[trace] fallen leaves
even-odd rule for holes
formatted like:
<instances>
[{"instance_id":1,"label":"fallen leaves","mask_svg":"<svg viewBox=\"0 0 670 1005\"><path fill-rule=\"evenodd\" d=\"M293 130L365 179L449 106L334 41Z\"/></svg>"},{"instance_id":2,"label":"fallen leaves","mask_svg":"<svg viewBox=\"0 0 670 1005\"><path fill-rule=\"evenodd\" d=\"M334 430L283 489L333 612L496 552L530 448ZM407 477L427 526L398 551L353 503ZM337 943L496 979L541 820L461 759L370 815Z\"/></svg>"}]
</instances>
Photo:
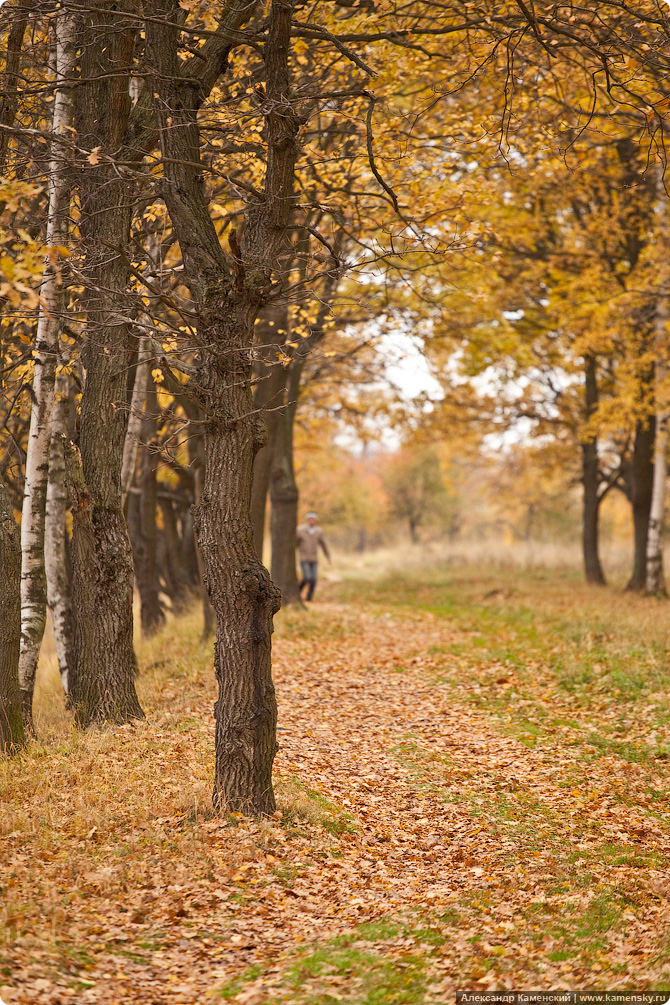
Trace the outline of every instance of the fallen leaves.
<instances>
[{"instance_id":1,"label":"fallen leaves","mask_svg":"<svg viewBox=\"0 0 670 1005\"><path fill-rule=\"evenodd\" d=\"M469 633L445 618L406 606L387 619L371 608L325 604L303 616L290 611L280 623L275 650L275 673L282 731L276 778L279 813L267 822L215 817L209 801L212 749L210 653L198 645L196 617L177 623L141 650L142 662L155 667L139 679L150 718L133 731L113 730L72 737L66 715L53 725L53 740L31 747L20 766L1 765L5 935L0 958L8 983L7 1002L193 1003L224 990L228 1000L244 1004L358 999L384 988L400 1002L442 1002L463 987L572 986L662 981L667 958L661 946L670 918L668 869L670 846L666 806L644 796L649 784L667 791L667 762L630 763L612 752L584 761L583 734L574 729L541 732L532 750L513 733L503 705L472 703L502 690L515 707L497 661L458 655ZM531 706L536 700L561 717L565 707L547 669L537 670L534 685L520 668L509 678ZM596 712L573 704L570 721L600 729Z\"/></svg>"}]
</instances>

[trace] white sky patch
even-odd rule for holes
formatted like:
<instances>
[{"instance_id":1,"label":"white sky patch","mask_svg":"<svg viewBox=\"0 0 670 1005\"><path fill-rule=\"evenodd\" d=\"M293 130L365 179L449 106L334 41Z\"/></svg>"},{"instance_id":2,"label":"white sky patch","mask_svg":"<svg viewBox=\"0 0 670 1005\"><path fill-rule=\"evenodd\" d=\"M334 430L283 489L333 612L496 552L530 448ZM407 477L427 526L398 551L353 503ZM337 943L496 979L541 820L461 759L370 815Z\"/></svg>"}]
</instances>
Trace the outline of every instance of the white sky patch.
<instances>
[{"instance_id":1,"label":"white sky patch","mask_svg":"<svg viewBox=\"0 0 670 1005\"><path fill-rule=\"evenodd\" d=\"M423 342L422 338L401 332L393 332L380 336L377 348L385 361L384 372L384 382L380 381L378 386L392 385L401 398L410 401L421 395L427 395L429 399L437 400L443 397L441 385L431 373L430 368L423 353ZM369 427L370 435L369 446L388 451L396 451L400 446L401 438L397 430L385 424L371 422ZM345 429L334 438L337 444L357 455L361 454L363 444L357 434L350 429ZM428 401L425 408L431 409Z\"/></svg>"},{"instance_id":2,"label":"white sky patch","mask_svg":"<svg viewBox=\"0 0 670 1005\"><path fill-rule=\"evenodd\" d=\"M380 350L386 361L385 372L387 380L397 388L403 397L410 400L425 392L433 399L442 397L442 390L439 383L432 374L422 350L422 339L408 334L390 333L382 336L379 346Z\"/></svg>"}]
</instances>

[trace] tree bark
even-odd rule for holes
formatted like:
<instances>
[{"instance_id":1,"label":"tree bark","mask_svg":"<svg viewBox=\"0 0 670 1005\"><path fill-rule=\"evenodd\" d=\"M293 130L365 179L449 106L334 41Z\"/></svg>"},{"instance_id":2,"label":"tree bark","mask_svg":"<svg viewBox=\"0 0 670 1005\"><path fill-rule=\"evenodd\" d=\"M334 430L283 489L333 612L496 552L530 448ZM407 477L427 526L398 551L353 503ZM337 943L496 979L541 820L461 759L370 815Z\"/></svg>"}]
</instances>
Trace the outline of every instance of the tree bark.
<instances>
[{"instance_id":1,"label":"tree bark","mask_svg":"<svg viewBox=\"0 0 670 1005\"><path fill-rule=\"evenodd\" d=\"M73 625L70 576L68 565L66 519L68 497L64 445L67 435L69 408L69 376L62 373L56 377L54 406L52 414L52 427L46 507L45 534L45 562L47 585L47 601L52 616L57 655L63 689L66 696L69 692L69 678L73 660Z\"/></svg>"},{"instance_id":2,"label":"tree bark","mask_svg":"<svg viewBox=\"0 0 670 1005\"><path fill-rule=\"evenodd\" d=\"M184 565L181 543L178 528L174 501L163 496L159 499L163 516L164 534L164 550L165 554L164 573L167 591L171 601L173 611L178 614L183 613L193 598L193 592L187 571Z\"/></svg>"},{"instance_id":3,"label":"tree bark","mask_svg":"<svg viewBox=\"0 0 670 1005\"><path fill-rule=\"evenodd\" d=\"M124 722L144 716L135 692L132 617L133 571L131 548L122 508L121 469L127 421L126 394L128 369L133 357L126 307L127 259L124 252L129 240L132 199L131 180L107 159L119 151L128 126L130 109L129 84L137 27L136 17L124 15L131 10L130 0L123 0L111 8L86 11L80 22L81 84L77 93L76 125L79 145L99 152L97 158L84 160L79 175L81 245L84 255L82 270L84 308L86 312L86 337L82 355L86 378L81 405L81 474L77 483L77 503L73 512L73 607L75 614L74 653L71 693L78 723L83 726L104 721Z\"/></svg>"},{"instance_id":4,"label":"tree bark","mask_svg":"<svg viewBox=\"0 0 670 1005\"><path fill-rule=\"evenodd\" d=\"M605 579L599 556L599 521L600 499L599 495L600 475L597 438L589 430L582 444L583 519L582 536L583 556L586 582L596 585L605 585ZM596 362L595 357L590 356L586 358L585 375L585 415L587 423L593 415L598 403L598 392Z\"/></svg>"},{"instance_id":5,"label":"tree bark","mask_svg":"<svg viewBox=\"0 0 670 1005\"><path fill-rule=\"evenodd\" d=\"M21 4L13 17L8 37L5 59L5 66L2 81L2 89L0 93L0 124L7 126L13 125L18 107L20 76L20 65L23 42L25 33L34 4L33 0ZM0 174L4 174L11 135L9 130L0 129Z\"/></svg>"},{"instance_id":6,"label":"tree bark","mask_svg":"<svg viewBox=\"0 0 670 1005\"><path fill-rule=\"evenodd\" d=\"M46 262L41 289L41 306L37 327L30 427L27 450L21 528L22 567L21 574L21 648L19 674L24 722L32 732L32 703L36 669L46 622L47 586L45 567L45 520L55 376L62 305L61 267L54 251ZM71 85L75 56L73 23L67 9L55 17L55 92L52 129L54 134L67 135L72 126L73 104ZM68 171L61 144L54 143L51 150L48 183L49 200L45 243L54 250L67 243L70 194Z\"/></svg>"},{"instance_id":7,"label":"tree bark","mask_svg":"<svg viewBox=\"0 0 670 1005\"><path fill-rule=\"evenodd\" d=\"M122 506L125 511L129 491L134 477L138 448L144 413L144 405L148 383L152 343L150 338L143 336L140 340L128 421L124 442L121 473Z\"/></svg>"},{"instance_id":8,"label":"tree bark","mask_svg":"<svg viewBox=\"0 0 670 1005\"><path fill-rule=\"evenodd\" d=\"M264 199L247 207L242 246L231 232L232 271L224 255L207 208L202 182L197 114L200 98L197 87L179 75L178 59L177 0L145 0L147 46L153 66L151 84L156 103L165 178L164 198L183 253L184 275L193 297L200 362L196 385L206 418L203 435L206 459L201 500L194 510L195 527L205 566L205 583L218 619L214 663L220 692L216 704L214 804L219 808L256 814L270 814L275 808L271 774L276 748L276 702L271 673L271 623L280 603L279 593L255 552L250 515L253 458L265 441L266 431L262 418L255 414L250 387L254 320L271 290L271 272L280 259L293 200L293 181L299 123L291 104L288 65L293 3L272 0L264 53L266 72L266 119L268 150ZM225 11L241 25L243 15L231 4Z\"/></svg>"},{"instance_id":9,"label":"tree bark","mask_svg":"<svg viewBox=\"0 0 670 1005\"><path fill-rule=\"evenodd\" d=\"M202 430L190 435L188 443L189 455L194 472L194 505L191 510L196 548L196 554L203 612L203 629L202 640L207 639L216 632L216 615L205 582L205 565L201 549L198 542L195 526L194 514L201 501L203 488L206 462ZM191 415L195 421L201 421L201 410L191 408Z\"/></svg>"},{"instance_id":10,"label":"tree bark","mask_svg":"<svg viewBox=\"0 0 670 1005\"><path fill-rule=\"evenodd\" d=\"M0 478L0 753L13 753L25 744L18 671L21 629L20 592L21 558L20 533L15 520L7 490Z\"/></svg>"},{"instance_id":11,"label":"tree bark","mask_svg":"<svg viewBox=\"0 0 670 1005\"><path fill-rule=\"evenodd\" d=\"M165 623L165 616L160 599L160 588L157 565L157 532L156 513L158 501L157 494L157 473L158 453L156 449L158 405L154 379L149 377L146 394L146 411L142 427L142 460L139 476L139 491L131 494L129 509L129 524L134 561L135 580L140 598L140 610L142 631L145 636L152 636Z\"/></svg>"},{"instance_id":12,"label":"tree bark","mask_svg":"<svg viewBox=\"0 0 670 1005\"><path fill-rule=\"evenodd\" d=\"M288 305L284 303L275 306L271 311L267 312L256 327L256 335L259 345L256 372L257 381L254 393L254 406L262 412L267 428L267 441L255 456L252 486L251 516L255 548L259 558L263 559L267 500L272 475L274 449L278 430L281 420L281 407L283 403L286 381L285 370L277 358L279 348L286 341L288 329Z\"/></svg>"},{"instance_id":13,"label":"tree bark","mask_svg":"<svg viewBox=\"0 0 670 1005\"><path fill-rule=\"evenodd\" d=\"M186 572L188 584L192 590L199 587L201 582L196 542L191 507L182 512L181 519L182 528L181 535L181 554L183 566Z\"/></svg>"},{"instance_id":14,"label":"tree bark","mask_svg":"<svg viewBox=\"0 0 670 1005\"><path fill-rule=\"evenodd\" d=\"M288 373L287 404L283 411L279 414L270 484L272 553L271 558L271 576L280 589L284 605L300 600L299 583L296 572L296 534L298 518L299 491L295 477L293 454L293 432L302 366L300 362L293 362Z\"/></svg>"},{"instance_id":15,"label":"tree bark","mask_svg":"<svg viewBox=\"0 0 670 1005\"><path fill-rule=\"evenodd\" d=\"M641 591L645 590L647 542L654 472L653 467L653 458L655 434L655 420L653 416L646 420L637 423L630 474L630 495L632 507L634 530L634 558L632 575L625 589L631 591Z\"/></svg>"},{"instance_id":16,"label":"tree bark","mask_svg":"<svg viewBox=\"0 0 670 1005\"><path fill-rule=\"evenodd\" d=\"M667 257L670 247L668 241L668 203L662 164L657 167L657 191L656 210L659 221L659 246L661 250L661 260L658 267L663 271L656 308L654 340L655 344L655 386L656 432L655 436L653 481L646 555L646 594L667 596L663 565L663 527L667 480L670 410L668 406L668 368L667 364L669 307L668 302L669 287Z\"/></svg>"}]
</instances>

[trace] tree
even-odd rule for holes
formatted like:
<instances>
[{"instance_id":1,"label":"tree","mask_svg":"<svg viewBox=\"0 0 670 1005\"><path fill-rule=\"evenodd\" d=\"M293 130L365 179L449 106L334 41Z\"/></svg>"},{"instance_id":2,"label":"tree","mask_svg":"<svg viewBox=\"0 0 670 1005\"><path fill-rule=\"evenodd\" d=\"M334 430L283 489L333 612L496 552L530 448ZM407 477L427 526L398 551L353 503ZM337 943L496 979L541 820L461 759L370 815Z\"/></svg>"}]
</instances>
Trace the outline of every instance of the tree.
<instances>
[{"instance_id":1,"label":"tree","mask_svg":"<svg viewBox=\"0 0 670 1005\"><path fill-rule=\"evenodd\" d=\"M67 472L65 458L65 445L68 439L69 388L70 376L64 371L56 375L51 427L51 442L49 452L49 473L46 502L44 556L47 585L47 601L52 617L57 655L64 694L69 697L69 682L73 659L73 618L66 522L68 499Z\"/></svg>"},{"instance_id":2,"label":"tree","mask_svg":"<svg viewBox=\"0 0 670 1005\"><path fill-rule=\"evenodd\" d=\"M196 85L184 79L178 64L179 36L177 0L148 0L145 4L147 46L163 162L165 202L182 252L185 276L193 302L199 367L191 392L197 394L207 419L203 434L206 460L202 496L195 512L196 531L205 567L205 583L218 620L214 663L220 692L215 708L216 730L215 805L234 811L270 813L275 807L270 773L276 750L276 702L271 678L270 643L273 616L279 608L279 593L254 551L250 516L251 486L254 458L264 441L265 430L254 414L250 388L254 320L271 290L271 273L284 244L290 215L299 122L291 103L288 62L293 4L279 0L272 1L265 52L268 152L263 202L248 206L241 244L233 231L230 237L231 265L222 251L201 184L200 147L197 113L201 98ZM232 6L227 12L226 28L242 20Z\"/></svg>"},{"instance_id":3,"label":"tree","mask_svg":"<svg viewBox=\"0 0 670 1005\"><path fill-rule=\"evenodd\" d=\"M119 407L126 397L127 375L132 358L133 334L127 319L126 289L128 274L127 249L131 222L133 193L128 166L120 171L115 160L123 158L123 145L130 129L131 100L129 90L138 26L132 5L127 0L112 7L83 11L77 18L77 41L80 52L80 81L76 92L75 123L79 147L92 152L78 163L77 183L80 209L79 229L81 261L77 264L83 287L81 302L87 323L81 356L86 378L82 394L79 443L82 473L74 478L76 502L73 508L73 609L75 613L74 656L69 689L79 725L103 721L124 722L143 716L134 685L132 602L133 580L132 552L123 511L120 479L128 410ZM139 153L134 146L127 159L131 162Z\"/></svg>"},{"instance_id":4,"label":"tree","mask_svg":"<svg viewBox=\"0 0 670 1005\"><path fill-rule=\"evenodd\" d=\"M20 578L21 558L20 537L7 491L0 479L0 752L13 752L24 744L24 731L19 684L18 668L20 644Z\"/></svg>"},{"instance_id":5,"label":"tree","mask_svg":"<svg viewBox=\"0 0 670 1005\"><path fill-rule=\"evenodd\" d=\"M645 592L654 595L666 595L666 589L663 565L663 523L666 494L670 412L668 408L667 395L668 368L667 363L668 325L668 298L669 294L667 262L664 260L668 250L668 201L662 169L659 165L657 172L656 214L659 221L659 240L661 277L657 296L654 329L655 379L654 397L656 410L652 492L647 543Z\"/></svg>"},{"instance_id":6,"label":"tree","mask_svg":"<svg viewBox=\"0 0 670 1005\"><path fill-rule=\"evenodd\" d=\"M66 153L73 120L72 82L74 66L74 26L70 12L63 7L54 19L55 45L55 93L52 125L53 139L48 177L49 190L46 233L48 255L41 290L41 307L37 326L31 414L26 461L24 498L21 527L22 566L21 577L21 633L22 641L19 671L24 722L32 732L32 703L36 668L46 622L47 584L45 565L45 524L56 367L63 301L63 271L62 256L67 253L70 189Z\"/></svg>"},{"instance_id":7,"label":"tree","mask_svg":"<svg viewBox=\"0 0 670 1005\"><path fill-rule=\"evenodd\" d=\"M417 453L406 449L403 453L391 460L385 473L385 485L389 498L391 511L395 517L407 523L411 541L415 544L419 542L419 529L431 520L436 520L444 515L447 495L441 469L439 457L434 449L427 449Z\"/></svg>"}]
</instances>

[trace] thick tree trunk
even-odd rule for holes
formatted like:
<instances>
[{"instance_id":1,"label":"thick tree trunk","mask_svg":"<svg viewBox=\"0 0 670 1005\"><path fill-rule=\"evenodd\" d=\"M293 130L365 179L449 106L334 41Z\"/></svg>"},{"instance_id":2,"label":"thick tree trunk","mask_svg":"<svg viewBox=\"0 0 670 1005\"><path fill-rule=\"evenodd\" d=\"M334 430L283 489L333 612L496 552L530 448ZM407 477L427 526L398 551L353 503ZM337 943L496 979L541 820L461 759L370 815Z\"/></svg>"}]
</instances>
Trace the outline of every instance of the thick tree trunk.
<instances>
[{"instance_id":1,"label":"thick tree trunk","mask_svg":"<svg viewBox=\"0 0 670 1005\"><path fill-rule=\"evenodd\" d=\"M18 671L21 631L20 592L21 560L20 535L4 483L0 479L0 753L11 753L19 749L25 742Z\"/></svg>"},{"instance_id":2,"label":"thick tree trunk","mask_svg":"<svg viewBox=\"0 0 670 1005\"><path fill-rule=\"evenodd\" d=\"M271 537L272 541L271 570L272 579L279 587L284 605L300 600L299 583L296 572L296 532L298 520L299 491L295 477L293 454L293 430L297 404L297 398L302 367L300 363L293 363L288 375L288 401L278 420L270 485L271 513Z\"/></svg>"},{"instance_id":3,"label":"thick tree trunk","mask_svg":"<svg viewBox=\"0 0 670 1005\"><path fill-rule=\"evenodd\" d=\"M151 636L165 623L165 617L160 598L160 588L157 565L157 471L158 453L156 449L158 406L154 380L150 378L147 385L147 408L142 428L142 460L139 476L139 492L132 492L129 504L129 524L134 561L135 580L140 598L141 626L144 635Z\"/></svg>"},{"instance_id":4,"label":"thick tree trunk","mask_svg":"<svg viewBox=\"0 0 670 1005\"><path fill-rule=\"evenodd\" d=\"M265 51L268 152L264 199L248 207L242 246L231 232L232 272L220 245L203 193L197 117L200 89L178 76L177 0L145 0L147 47L154 70L151 83L159 125L165 177L164 197L184 258L184 271L198 316L196 330L201 364L194 382L208 418L204 428L205 465L202 495L194 510L194 521L205 568L205 581L217 618L215 668L220 692L216 704L216 760L213 800L217 807L254 814L272 813L275 806L271 775L276 748L276 701L271 675L271 640L273 616L280 604L279 594L254 549L250 510L253 461L266 436L265 423L254 411L250 386L254 320L271 290L271 273L280 260L293 200L293 180L299 123L291 105L288 63L293 3L272 0ZM229 7L239 27L252 11Z\"/></svg>"},{"instance_id":5,"label":"thick tree trunk","mask_svg":"<svg viewBox=\"0 0 670 1005\"><path fill-rule=\"evenodd\" d=\"M633 571L626 588L630 591L641 591L645 589L647 544L653 481L653 457L655 434L655 421L653 417L645 421L638 423L635 436L631 472L631 496L634 530L634 556Z\"/></svg>"},{"instance_id":6,"label":"thick tree trunk","mask_svg":"<svg viewBox=\"0 0 670 1005\"><path fill-rule=\"evenodd\" d=\"M600 502L599 491L600 475L597 439L588 431L587 437L582 443L583 520L582 533L583 556L586 582L597 585L605 585L605 579L599 556L599 516ZM596 363L595 357L589 356L586 361L585 374L585 412L587 422L593 415L598 403L598 393Z\"/></svg>"},{"instance_id":7,"label":"thick tree trunk","mask_svg":"<svg viewBox=\"0 0 670 1005\"><path fill-rule=\"evenodd\" d=\"M670 250L669 236L668 203L663 169L660 164L657 169L657 189L656 212L659 219L659 246L661 250L660 268L662 277L656 306L655 329L655 389L656 423L653 482L646 556L646 593L654 595L667 595L663 565L663 528L667 478L667 457L669 441L668 374L668 329L669 311L668 298L669 290L667 254Z\"/></svg>"},{"instance_id":8,"label":"thick tree trunk","mask_svg":"<svg viewBox=\"0 0 670 1005\"><path fill-rule=\"evenodd\" d=\"M129 83L137 26L136 16L123 16L131 7L129 0L105 9L87 10L82 19L80 35L82 84L77 91L76 127L80 146L101 151L97 159L83 162L79 176L81 245L85 256L82 268L83 303L86 313L86 337L82 355L86 378L82 399L80 443L82 472L73 513L73 609L75 613L74 654L71 695L80 725L106 721L125 722L143 715L135 692L132 617L133 572L131 548L122 508L121 469L127 421L127 372L132 360L131 336L126 321L127 260L123 252L128 245L132 202L131 182L106 159L119 150L127 129L130 108Z\"/></svg>"},{"instance_id":9,"label":"thick tree trunk","mask_svg":"<svg viewBox=\"0 0 670 1005\"><path fill-rule=\"evenodd\" d=\"M66 460L69 484L73 498L74 531L72 545L73 587L73 607L75 614L74 648L75 656L70 683L70 692L78 723L83 726L108 722L124 723L144 716L135 692L132 638L132 604L133 566L125 519L119 505L107 511L96 526L96 511L84 478L79 454L73 444L66 444ZM103 648L111 644L115 647L111 653ZM90 584L90 592L80 588L86 583ZM119 541L128 543L119 549Z\"/></svg>"},{"instance_id":10,"label":"thick tree trunk","mask_svg":"<svg viewBox=\"0 0 670 1005\"><path fill-rule=\"evenodd\" d=\"M24 720L28 729L32 731L32 702L36 669L46 621L47 585L45 566L45 520L55 376L62 305L61 264L50 256L46 264L40 293L41 307L37 327L31 414L25 470L25 491L22 510L21 533L22 568L21 573L21 648L19 674ZM56 47L55 70L55 92L52 129L55 134L67 135L72 126L73 104L71 86L75 56L73 23L68 13L62 11L55 19ZM48 183L49 197L46 242L52 249L67 244L70 193L68 174L62 145L54 143L51 152Z\"/></svg>"},{"instance_id":11,"label":"thick tree trunk","mask_svg":"<svg viewBox=\"0 0 670 1005\"><path fill-rule=\"evenodd\" d=\"M46 507L45 536L45 563L47 583L47 602L52 615L57 655L64 694L69 694L69 678L73 660L73 624L69 567L67 548L66 516L68 504L68 496L64 446L66 441L69 409L69 376L60 373L56 378L54 406L52 416L52 429Z\"/></svg>"},{"instance_id":12,"label":"thick tree trunk","mask_svg":"<svg viewBox=\"0 0 670 1005\"><path fill-rule=\"evenodd\" d=\"M215 706L216 728L216 765L214 803L231 811L271 813L275 806L271 776L276 747L276 700L271 675L271 644L272 620L281 603L279 593L255 553L249 513L253 456L260 440L256 422L243 417L253 410L247 382L236 391L235 413L240 417L232 429L222 430L209 426L205 430L206 467L201 501L194 512L196 530L205 568L205 582L217 620L215 667L220 692ZM212 374L211 387L221 386L219 374Z\"/></svg>"}]
</instances>

